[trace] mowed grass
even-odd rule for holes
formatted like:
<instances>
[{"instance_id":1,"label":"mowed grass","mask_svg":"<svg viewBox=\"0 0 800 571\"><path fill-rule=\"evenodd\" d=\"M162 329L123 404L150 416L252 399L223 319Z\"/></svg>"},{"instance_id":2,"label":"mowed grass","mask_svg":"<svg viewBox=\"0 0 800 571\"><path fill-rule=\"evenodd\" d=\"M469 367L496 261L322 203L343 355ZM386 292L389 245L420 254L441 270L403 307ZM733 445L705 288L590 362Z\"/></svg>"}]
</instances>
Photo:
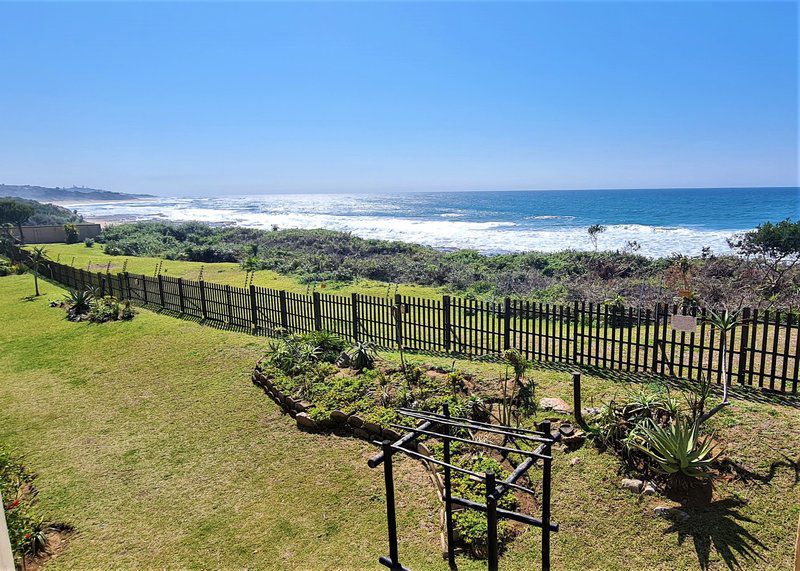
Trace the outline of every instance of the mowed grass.
<instances>
[{"instance_id":1,"label":"mowed grass","mask_svg":"<svg viewBox=\"0 0 800 571\"><path fill-rule=\"evenodd\" d=\"M51 519L72 523L78 530L65 552L47 566L55 568L380 569L375 559L386 551L382 471L367 469L366 460L375 449L355 439L301 432L249 379L249 371L268 341L239 333L222 331L141 309L133 322L98 325L66 322L63 312L46 304L63 291L48 282L40 299L24 301L32 291L31 276L0 277L0 440L24 454L27 466L39 474L40 508ZM653 515L653 507L678 505L661 497L637 497L619 489L618 461L589 445L571 453L555 451L553 518L562 528L553 538L553 569L573 570L764 569L790 569L798 514L797 460L800 453L799 410L786 405L737 400L732 410L715 419L717 435L730 457L756 474L752 480L718 483L711 504L688 509L690 521L678 527ZM396 474L401 560L412 569L446 569L439 553L438 507L431 485L416 462L401 460ZM531 528L510 545L500 562L503 569L536 569L539 565L539 531ZM568 373L562 371L534 369L540 395L572 399ZM627 384L586 376L584 382L586 405L623 393ZM481 375L489 388L502 369L498 364L458 361L456 367ZM459 558L459 569L484 569L485 562ZM451 359L415 356L416 360L451 365Z\"/></svg>"},{"instance_id":2,"label":"mowed grass","mask_svg":"<svg viewBox=\"0 0 800 571\"><path fill-rule=\"evenodd\" d=\"M47 299L64 293L54 285L44 284L45 295L30 302L22 299L33 291L30 275L0 278L0 440L23 454L26 465L38 474L39 506L49 519L72 523L78 530L67 551L47 566L55 569L130 568L368 569L386 549L382 474L366 466L372 447L355 439L304 433L249 381L250 370L264 350L265 340L217 330L142 310L132 322L97 325L67 322L61 309L47 307ZM423 566L439 559L431 545L437 540L435 496L417 463L401 461L398 482L404 547Z\"/></svg>"},{"instance_id":3,"label":"mowed grass","mask_svg":"<svg viewBox=\"0 0 800 571\"><path fill-rule=\"evenodd\" d=\"M144 257L109 256L103 252L101 243L89 248L83 242L76 244L44 244L47 257L65 264L93 272L104 271L109 268L112 273L120 272L127 259L127 272L153 276L160 263L162 275L197 280L203 267L203 276L206 281L234 286L243 287L247 272L237 263L215 263L205 264L198 262L163 260L158 258ZM440 298L445 291L441 288L422 286L411 284L392 284L371 280L358 280L351 283L334 282L320 283L316 285L317 291L347 295L355 293L380 297L392 296L396 293L404 295L433 299ZM253 282L256 286L288 291L296 293L310 293L315 285L302 283L295 277L283 275L269 270L261 270L254 273Z\"/></svg>"}]
</instances>

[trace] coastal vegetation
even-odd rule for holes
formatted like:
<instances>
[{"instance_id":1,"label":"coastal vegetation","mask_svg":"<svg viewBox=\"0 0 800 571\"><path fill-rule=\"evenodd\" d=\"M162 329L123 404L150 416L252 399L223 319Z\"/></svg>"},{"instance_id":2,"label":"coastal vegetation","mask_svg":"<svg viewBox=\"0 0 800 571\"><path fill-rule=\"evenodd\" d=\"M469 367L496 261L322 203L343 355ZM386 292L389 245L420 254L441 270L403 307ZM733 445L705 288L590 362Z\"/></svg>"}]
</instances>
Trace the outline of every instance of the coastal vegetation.
<instances>
[{"instance_id":1,"label":"coastal vegetation","mask_svg":"<svg viewBox=\"0 0 800 571\"><path fill-rule=\"evenodd\" d=\"M512 296L547 302L624 300L627 305L648 305L658 302L682 301L681 292L686 292L703 305L790 307L800 302L800 276L796 264L800 251L800 222L783 221L777 224L765 223L756 230L731 239L737 255L721 255L708 251L697 257L648 258L635 253L635 243L623 251L573 251L487 255L472 250L440 251L429 247L400 242L365 239L332 230L261 230L237 227L214 227L200 223L174 224L147 222L110 226L98 238L107 254L119 256L143 256L210 263L238 263L245 270L266 270L293 277L303 284L343 284L363 279L386 283L414 284L482 298ZM599 225L592 236L603 231Z\"/></svg>"},{"instance_id":2,"label":"coastal vegetation","mask_svg":"<svg viewBox=\"0 0 800 571\"><path fill-rule=\"evenodd\" d=\"M47 204L31 200L7 197L8 198L0 198L0 226L9 225L19 226L24 224L33 225L57 225L83 222L84 218L75 211L53 204Z\"/></svg>"},{"instance_id":3,"label":"coastal vegetation","mask_svg":"<svg viewBox=\"0 0 800 571\"><path fill-rule=\"evenodd\" d=\"M39 501L50 517L76 526L66 549L48 563L54 569L92 567L170 567L217 566L271 568L364 568L375 564L375 557L386 550L382 477L365 465L373 449L362 441L329 434L297 431L294 420L280 413L249 380L255 360L293 372L296 389L311 395L329 408L355 403L384 424L379 387L390 385L387 412L409 376L420 378L411 402L432 398L459 399L467 393L500 407L504 381L535 382L536 395L571 399L569 376L561 371L518 366L434 357L411 363L406 355L384 351L358 371L326 362L339 352L354 352L331 335L275 341L214 329L145 310L133 321L89 327L67 321L49 308L44 296L22 303L34 286L30 274L0 279L0 310L5 326L0 329L0 399L9 404L0 411L0 441L23 455L27 469L38 474ZM725 407L705 423L721 456L710 465L714 486L701 486L702 493L664 492L633 494L619 486L620 477L641 475L598 446L554 449L553 513L562 530L553 537L553 559L561 569L668 569L783 568L792 560L792 533L798 515L796 503L781 501L796 494L797 409L781 400L744 401L736 394L731 407ZM400 540L403 563L418 569L446 568L438 553L437 499L418 463L400 457L396 466ZM661 409L673 410L672 400L687 402L678 408L689 418L694 395L684 387L651 387L588 375L583 378L584 402L646 403L657 423L664 422ZM538 534L523 533L507 543L502 564L513 569L537 566ZM481 522L465 516L460 528L480 552ZM299 366L272 359L286 342L298 344ZM560 414L534 407L518 416L522 424ZM484 569L485 562L461 555L459 569ZM306 373L324 366L335 366L342 374L310 376ZM482 469L491 459L464 456L465 465ZM48 282L42 292L48 296L64 296L63 290ZM627 388L639 386L646 395L628 400ZM337 383L352 383L353 392L327 389ZM471 482L464 480L460 492L469 497Z\"/></svg>"}]
</instances>

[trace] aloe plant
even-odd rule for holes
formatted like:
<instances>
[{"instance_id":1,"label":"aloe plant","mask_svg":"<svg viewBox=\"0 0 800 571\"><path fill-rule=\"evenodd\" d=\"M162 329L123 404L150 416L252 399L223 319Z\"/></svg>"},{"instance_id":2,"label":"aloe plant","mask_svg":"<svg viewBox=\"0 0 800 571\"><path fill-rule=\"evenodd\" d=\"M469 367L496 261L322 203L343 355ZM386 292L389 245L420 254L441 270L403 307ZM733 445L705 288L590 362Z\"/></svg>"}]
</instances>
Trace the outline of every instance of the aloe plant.
<instances>
[{"instance_id":1,"label":"aloe plant","mask_svg":"<svg viewBox=\"0 0 800 571\"><path fill-rule=\"evenodd\" d=\"M680 418L664 427L651 421L646 425L642 425L638 431L638 439L632 444L656 462L658 470L668 475L675 476L682 475L692 478L707 478L712 464L717 457L714 446L708 436L699 436L699 425Z\"/></svg>"},{"instance_id":2,"label":"aloe plant","mask_svg":"<svg viewBox=\"0 0 800 571\"><path fill-rule=\"evenodd\" d=\"M723 312L719 313L710 310L709 321L712 327L718 330L720 334L721 355L722 367L721 371L723 388L723 406L729 402L728 393L729 377L727 369L727 347L729 334L734 330L738 323L739 310L730 314L726 308Z\"/></svg>"},{"instance_id":3,"label":"aloe plant","mask_svg":"<svg viewBox=\"0 0 800 571\"><path fill-rule=\"evenodd\" d=\"M357 370L370 369L374 368L374 361L377 353L373 344L369 342L356 342L348 353L349 359L352 367Z\"/></svg>"}]
</instances>

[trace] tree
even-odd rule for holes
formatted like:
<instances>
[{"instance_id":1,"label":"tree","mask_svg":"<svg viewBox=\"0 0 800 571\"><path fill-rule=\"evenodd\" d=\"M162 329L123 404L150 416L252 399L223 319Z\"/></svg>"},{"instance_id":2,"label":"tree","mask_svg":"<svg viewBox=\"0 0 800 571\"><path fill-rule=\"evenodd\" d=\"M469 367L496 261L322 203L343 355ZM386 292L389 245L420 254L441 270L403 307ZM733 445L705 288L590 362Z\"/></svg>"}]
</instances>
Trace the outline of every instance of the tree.
<instances>
[{"instance_id":1,"label":"tree","mask_svg":"<svg viewBox=\"0 0 800 571\"><path fill-rule=\"evenodd\" d=\"M788 218L778 223L766 222L758 226L753 230L737 236L729 240L729 245L742 255L754 261L763 274L762 294L768 298L781 291L788 273L800 262L800 220L793 222Z\"/></svg>"},{"instance_id":2,"label":"tree","mask_svg":"<svg viewBox=\"0 0 800 571\"><path fill-rule=\"evenodd\" d=\"M30 261L29 263L34 275L35 294L38 298L40 294L38 286L38 277L41 266L43 265L46 258L46 252L45 248L41 246L37 246L32 249L30 256Z\"/></svg>"},{"instance_id":3,"label":"tree","mask_svg":"<svg viewBox=\"0 0 800 571\"><path fill-rule=\"evenodd\" d=\"M723 392L723 404L726 405L729 401L728 393L729 377L729 373L727 370L727 348L729 335L735 329L738 324L739 311L730 314L727 309L721 312L715 312L709 309L709 321L711 326L719 331L720 335L721 356Z\"/></svg>"},{"instance_id":4,"label":"tree","mask_svg":"<svg viewBox=\"0 0 800 571\"><path fill-rule=\"evenodd\" d=\"M33 215L35 211L33 207L17 200L11 199L2 199L0 202L0 224L5 225L12 224L17 226L19 233L19 238L20 242L24 242L24 238L22 228L22 224L26 222Z\"/></svg>"},{"instance_id":5,"label":"tree","mask_svg":"<svg viewBox=\"0 0 800 571\"><path fill-rule=\"evenodd\" d=\"M598 238L600 234L606 231L607 227L603 225L595 224L588 227L588 233L593 244L596 251L598 248Z\"/></svg>"}]
</instances>

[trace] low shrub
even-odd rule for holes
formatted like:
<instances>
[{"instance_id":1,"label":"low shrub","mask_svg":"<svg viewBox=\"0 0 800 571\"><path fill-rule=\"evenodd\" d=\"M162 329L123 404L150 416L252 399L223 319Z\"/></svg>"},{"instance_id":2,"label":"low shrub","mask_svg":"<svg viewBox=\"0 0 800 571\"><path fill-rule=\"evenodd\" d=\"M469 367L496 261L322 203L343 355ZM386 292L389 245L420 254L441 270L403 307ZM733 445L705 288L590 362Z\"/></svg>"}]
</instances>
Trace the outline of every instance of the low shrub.
<instances>
[{"instance_id":1,"label":"low shrub","mask_svg":"<svg viewBox=\"0 0 800 571\"><path fill-rule=\"evenodd\" d=\"M95 242L95 240L91 238L87 238L84 240L84 244L87 248L91 248L94 246Z\"/></svg>"},{"instance_id":2,"label":"low shrub","mask_svg":"<svg viewBox=\"0 0 800 571\"><path fill-rule=\"evenodd\" d=\"M486 515L475 510L468 509L457 511L453 513L454 528L460 540L464 546L473 556L482 558L487 556L487 542L488 532ZM455 473L452 477L452 494L456 496L483 504L486 500L484 483L476 480L465 474ZM481 453L456 461L456 465L481 474L492 471L495 475L498 482L506 478L510 475L497 460ZM514 531L505 520L499 520L498 525L498 541L500 549L512 537ZM499 509L516 510L518 506L518 499L510 492L504 495L498 502Z\"/></svg>"},{"instance_id":3,"label":"low shrub","mask_svg":"<svg viewBox=\"0 0 800 571\"><path fill-rule=\"evenodd\" d=\"M3 499L6 522L12 550L15 557L21 558L27 555L36 556L46 551L48 542L46 532L48 527L34 509L36 491L33 484L34 476L26 471L24 467L7 448L0 447L0 493Z\"/></svg>"},{"instance_id":4,"label":"low shrub","mask_svg":"<svg viewBox=\"0 0 800 571\"><path fill-rule=\"evenodd\" d=\"M128 300L120 301L112 296L107 295L100 298L95 298L92 302L88 315L89 321L96 323L104 323L110 321L120 321L129 320L134 317L134 312Z\"/></svg>"},{"instance_id":5,"label":"low shrub","mask_svg":"<svg viewBox=\"0 0 800 571\"><path fill-rule=\"evenodd\" d=\"M77 227L74 223L68 223L64 225L64 229L66 236L66 244L72 244L79 242L79 233Z\"/></svg>"}]
</instances>

